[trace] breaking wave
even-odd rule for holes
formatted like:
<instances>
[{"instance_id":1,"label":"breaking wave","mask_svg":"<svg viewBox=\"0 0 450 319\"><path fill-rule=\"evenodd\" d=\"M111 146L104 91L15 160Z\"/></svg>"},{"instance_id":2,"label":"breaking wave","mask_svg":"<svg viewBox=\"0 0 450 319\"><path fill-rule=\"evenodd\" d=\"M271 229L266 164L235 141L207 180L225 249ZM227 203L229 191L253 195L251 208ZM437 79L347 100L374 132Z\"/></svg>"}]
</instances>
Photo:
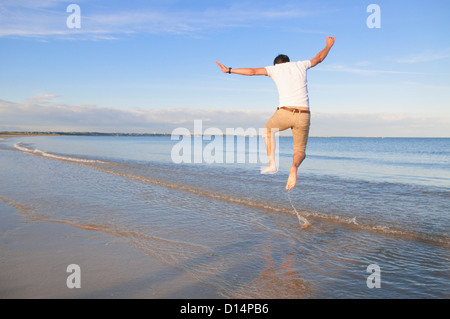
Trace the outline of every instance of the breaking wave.
<instances>
[{"instance_id":1,"label":"breaking wave","mask_svg":"<svg viewBox=\"0 0 450 319\"><path fill-rule=\"evenodd\" d=\"M83 163L104 163L103 161L86 159L79 158L67 156L58 155L51 153L39 150L40 149L33 149L25 146L21 143L17 143L13 145L16 149L22 152L44 157L50 158L52 159L65 161Z\"/></svg>"}]
</instances>

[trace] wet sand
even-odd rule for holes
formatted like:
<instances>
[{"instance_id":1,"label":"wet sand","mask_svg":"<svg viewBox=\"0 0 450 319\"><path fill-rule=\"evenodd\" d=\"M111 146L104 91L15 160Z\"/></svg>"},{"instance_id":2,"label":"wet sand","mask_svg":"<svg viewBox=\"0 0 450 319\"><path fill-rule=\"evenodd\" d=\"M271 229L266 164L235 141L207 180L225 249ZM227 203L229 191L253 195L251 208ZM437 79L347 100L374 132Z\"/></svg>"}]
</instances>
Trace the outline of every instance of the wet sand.
<instances>
[{"instance_id":1,"label":"wet sand","mask_svg":"<svg viewBox=\"0 0 450 319\"><path fill-rule=\"evenodd\" d=\"M18 209L0 201L0 299L7 299L31 299L76 298L90 299L119 298L219 298L216 291L181 270L167 265L126 244L121 238L100 232L82 229L65 224L30 220L21 216ZM66 280L72 274L66 271L69 264L76 264L80 266L81 274L80 278L81 288L68 289Z\"/></svg>"}]
</instances>

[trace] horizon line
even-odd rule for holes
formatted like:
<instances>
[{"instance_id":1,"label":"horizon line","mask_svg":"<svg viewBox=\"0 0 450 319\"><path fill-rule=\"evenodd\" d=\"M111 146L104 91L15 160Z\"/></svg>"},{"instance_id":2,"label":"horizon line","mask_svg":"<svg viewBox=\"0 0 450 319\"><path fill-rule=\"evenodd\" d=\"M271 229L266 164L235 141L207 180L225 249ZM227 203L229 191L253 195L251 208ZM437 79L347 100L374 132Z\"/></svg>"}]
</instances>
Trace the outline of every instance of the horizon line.
<instances>
[{"instance_id":1,"label":"horizon line","mask_svg":"<svg viewBox=\"0 0 450 319\"><path fill-rule=\"evenodd\" d=\"M159 136L171 136L173 133L153 132L142 133L122 132L110 132L82 131L73 131L69 132L55 131L0 131L0 137L18 136L25 135L31 136L35 135L56 136L62 136L69 135L76 136L80 135L89 136ZM312 135L309 137L316 138L450 138L450 136L380 136L361 136L339 135ZM217 134L194 134L193 133L184 135L176 134L179 136L228 136L253 137L260 135L255 135ZM279 137L292 137L292 135L279 135Z\"/></svg>"}]
</instances>

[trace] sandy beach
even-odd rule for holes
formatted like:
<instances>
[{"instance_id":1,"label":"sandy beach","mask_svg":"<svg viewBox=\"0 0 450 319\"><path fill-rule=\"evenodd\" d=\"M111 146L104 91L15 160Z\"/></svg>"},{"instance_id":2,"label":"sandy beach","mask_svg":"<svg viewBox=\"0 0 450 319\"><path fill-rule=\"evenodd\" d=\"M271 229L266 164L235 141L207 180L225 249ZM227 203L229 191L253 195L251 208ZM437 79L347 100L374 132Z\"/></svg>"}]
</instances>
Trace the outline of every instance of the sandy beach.
<instances>
[{"instance_id":1,"label":"sandy beach","mask_svg":"<svg viewBox=\"0 0 450 319\"><path fill-rule=\"evenodd\" d=\"M168 299L175 298L218 298L216 291L197 280L182 270L170 266L127 244L116 236L103 232L58 222L34 220L26 217L21 207L0 199L0 299L28 299L79 298L83 299L140 298ZM81 272L81 288L68 288L66 280L72 274L66 270L70 264L79 264ZM4 135L0 135L0 141L10 138L25 136L39 136L39 134L20 134Z\"/></svg>"},{"instance_id":2,"label":"sandy beach","mask_svg":"<svg viewBox=\"0 0 450 319\"><path fill-rule=\"evenodd\" d=\"M197 281L185 272L169 266L126 244L120 238L97 231L86 230L60 223L36 221L22 217L18 209L0 201L0 299L81 298L163 298L167 299L191 296L195 298L212 298L217 295L209 287ZM76 264L80 266L81 274L81 288L68 288L66 282L71 273L66 271L69 264Z\"/></svg>"}]
</instances>

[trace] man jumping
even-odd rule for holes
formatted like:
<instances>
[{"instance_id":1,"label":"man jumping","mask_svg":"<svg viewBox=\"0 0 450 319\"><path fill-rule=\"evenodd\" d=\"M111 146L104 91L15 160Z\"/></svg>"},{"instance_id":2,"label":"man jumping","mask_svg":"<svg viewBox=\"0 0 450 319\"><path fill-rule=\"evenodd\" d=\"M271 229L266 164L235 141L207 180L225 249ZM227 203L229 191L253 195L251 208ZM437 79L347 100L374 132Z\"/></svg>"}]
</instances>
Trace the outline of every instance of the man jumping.
<instances>
[{"instance_id":1,"label":"man jumping","mask_svg":"<svg viewBox=\"0 0 450 319\"><path fill-rule=\"evenodd\" d=\"M326 47L310 60L291 62L288 56L284 55L280 55L275 58L274 65L260 68L240 68L234 69L225 67L222 63L216 62L224 73L231 73L249 76L260 75L270 76L274 81L277 87L279 95L279 105L275 113L266 123L263 137L265 141L266 149L269 159L269 166L260 173L275 173L277 169L275 162L275 140L274 136L276 132L285 130L291 127L293 135L293 161L286 186L287 191L291 189L296 185L298 168L306 156L305 151L308 138L310 123L310 114L306 71L320 63L325 59L334 43L335 37L326 37Z\"/></svg>"}]
</instances>

